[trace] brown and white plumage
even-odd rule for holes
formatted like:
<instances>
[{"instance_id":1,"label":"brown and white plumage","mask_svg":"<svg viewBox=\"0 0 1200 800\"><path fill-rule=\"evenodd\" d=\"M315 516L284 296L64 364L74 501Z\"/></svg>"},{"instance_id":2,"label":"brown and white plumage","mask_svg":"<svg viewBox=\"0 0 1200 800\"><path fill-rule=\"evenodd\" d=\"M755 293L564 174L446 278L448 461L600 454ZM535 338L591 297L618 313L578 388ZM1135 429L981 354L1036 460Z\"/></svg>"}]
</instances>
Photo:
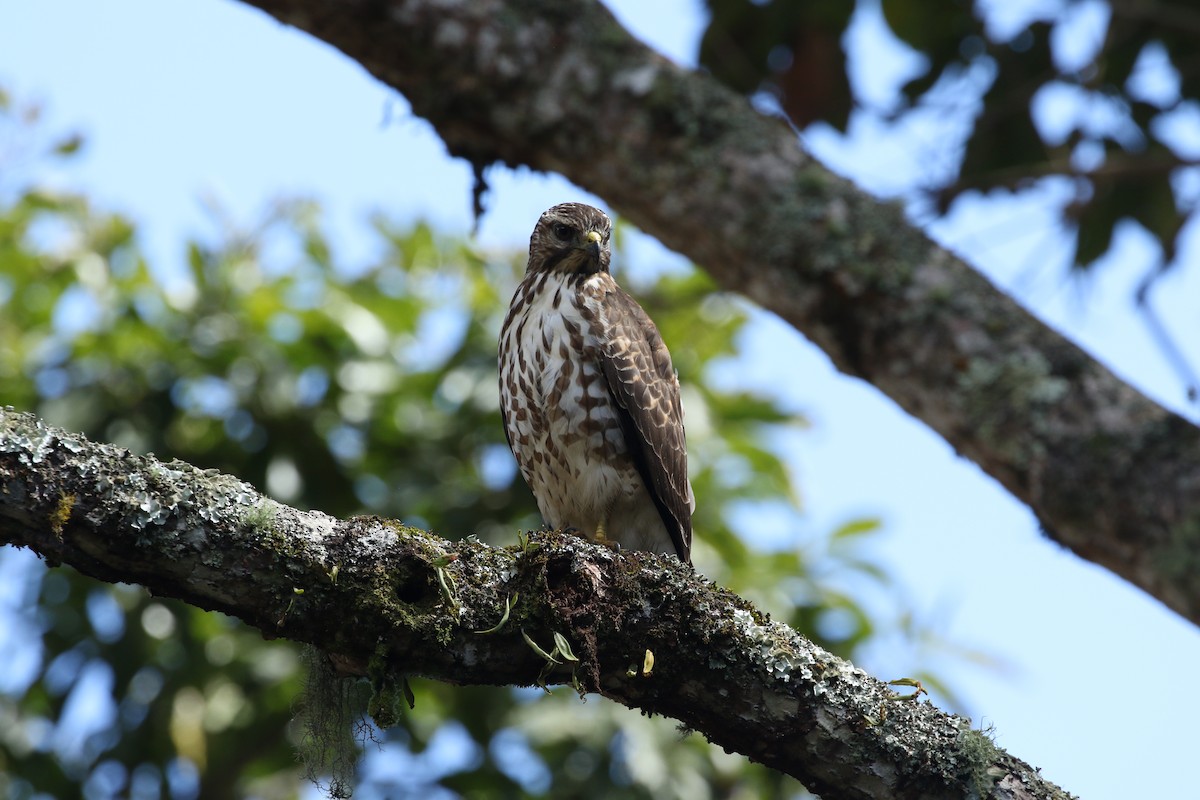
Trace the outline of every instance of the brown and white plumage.
<instances>
[{"instance_id":1,"label":"brown and white plumage","mask_svg":"<svg viewBox=\"0 0 1200 800\"><path fill-rule=\"evenodd\" d=\"M590 538L612 540L627 548L674 554L689 563L694 499L688 478L679 386L666 346L653 322L636 302L616 284L609 271L611 222L603 212L586 204L568 203L555 206L542 215L532 233L527 271L515 293L500 336L499 354L501 407L506 436L546 523L555 528L574 528Z\"/></svg>"}]
</instances>

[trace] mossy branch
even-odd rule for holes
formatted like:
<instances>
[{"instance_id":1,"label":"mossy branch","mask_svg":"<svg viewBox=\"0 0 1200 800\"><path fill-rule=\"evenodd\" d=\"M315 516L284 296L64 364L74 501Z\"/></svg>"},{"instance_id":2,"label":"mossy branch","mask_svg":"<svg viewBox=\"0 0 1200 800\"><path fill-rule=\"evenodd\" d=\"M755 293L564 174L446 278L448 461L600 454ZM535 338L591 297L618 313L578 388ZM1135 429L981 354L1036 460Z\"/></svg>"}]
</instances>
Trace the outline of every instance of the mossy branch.
<instances>
[{"instance_id":1,"label":"mossy branch","mask_svg":"<svg viewBox=\"0 0 1200 800\"><path fill-rule=\"evenodd\" d=\"M394 696L408 674L459 684L524 685L571 682L635 709L671 716L714 742L801 780L828 800L836 798L1066 797L1027 765L992 746L964 721L923 702L899 702L889 687L814 645L672 558L636 552L618 553L565 534L536 533L520 545L494 549L470 538L455 543L393 521L362 517L342 520L277 504L238 479L130 452L45 425L32 415L0 409L0 542L32 548L52 564L67 564L101 580L141 583L155 593L238 617L270 637L282 636L321 648L342 673L369 676L378 696ZM542 642L540 655L527 642Z\"/></svg>"}]
</instances>

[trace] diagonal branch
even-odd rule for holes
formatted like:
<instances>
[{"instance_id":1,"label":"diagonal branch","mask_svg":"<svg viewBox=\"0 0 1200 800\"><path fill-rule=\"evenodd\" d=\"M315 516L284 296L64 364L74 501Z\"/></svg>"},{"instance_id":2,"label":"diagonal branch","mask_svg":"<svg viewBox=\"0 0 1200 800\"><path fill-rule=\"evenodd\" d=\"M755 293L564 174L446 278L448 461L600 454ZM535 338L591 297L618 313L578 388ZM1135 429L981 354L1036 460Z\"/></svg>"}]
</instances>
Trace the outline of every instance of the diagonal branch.
<instances>
[{"instance_id":1,"label":"diagonal branch","mask_svg":"<svg viewBox=\"0 0 1200 800\"><path fill-rule=\"evenodd\" d=\"M1031 508L1050 537L1147 591L1196 623L1200 618L1200 452L1200 430L1139 394L1087 354L1026 312L963 262L908 223L898 205L881 203L813 161L782 122L756 114L746 101L707 76L676 67L632 38L596 0L481 0L459 3L424 0L244 0L340 49L408 98L415 112L431 121L451 152L481 167L494 161L558 172L603 197L645 231L706 267L719 282L778 314L820 346L843 372L868 380L937 432Z\"/></svg>"},{"instance_id":2,"label":"diagonal branch","mask_svg":"<svg viewBox=\"0 0 1200 800\"><path fill-rule=\"evenodd\" d=\"M34 416L0 409L0 542L29 547L54 564L65 563L101 580L143 583L154 593L237 616L269 637L282 636L320 646L351 674L370 675L378 697L387 697L406 673L459 684L530 685L547 664L525 641L525 634L552 654L556 633L566 638L579 660L575 675L582 686L630 707L674 717L712 741L796 777L828 800L839 798L1059 798L1067 796L1022 762L996 748L966 720L899 698L878 681L769 619L742 599L713 585L673 558L640 553L618 554L571 536L538 533L527 547L496 549L468 539L455 543L378 517L342 520L277 504L241 481L175 461L165 463L46 426ZM566 664L546 676L555 684L572 680Z\"/></svg>"}]
</instances>

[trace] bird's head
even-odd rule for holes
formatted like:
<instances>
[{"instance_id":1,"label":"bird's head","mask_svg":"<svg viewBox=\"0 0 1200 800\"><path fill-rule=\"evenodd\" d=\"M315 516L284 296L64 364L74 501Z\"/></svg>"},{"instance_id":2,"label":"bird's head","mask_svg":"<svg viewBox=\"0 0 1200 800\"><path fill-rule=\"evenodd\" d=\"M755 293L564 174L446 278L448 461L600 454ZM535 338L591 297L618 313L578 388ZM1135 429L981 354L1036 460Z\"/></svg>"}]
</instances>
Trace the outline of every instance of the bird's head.
<instances>
[{"instance_id":1,"label":"bird's head","mask_svg":"<svg viewBox=\"0 0 1200 800\"><path fill-rule=\"evenodd\" d=\"M611 221L604 212L591 206L577 203L563 203L549 209L542 214L531 236L527 274L546 272L586 275L608 270L611 256L609 246Z\"/></svg>"}]
</instances>

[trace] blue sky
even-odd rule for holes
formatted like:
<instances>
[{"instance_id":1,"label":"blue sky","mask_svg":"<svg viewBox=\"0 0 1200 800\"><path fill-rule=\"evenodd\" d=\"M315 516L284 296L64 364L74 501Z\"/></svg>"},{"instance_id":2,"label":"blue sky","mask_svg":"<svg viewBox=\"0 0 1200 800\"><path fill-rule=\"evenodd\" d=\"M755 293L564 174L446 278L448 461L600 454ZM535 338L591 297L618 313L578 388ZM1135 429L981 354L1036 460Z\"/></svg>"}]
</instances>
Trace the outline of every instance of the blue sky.
<instances>
[{"instance_id":1,"label":"blue sky","mask_svg":"<svg viewBox=\"0 0 1200 800\"><path fill-rule=\"evenodd\" d=\"M804 494L807 512L798 531L791 520L760 520L773 544L804 546L817 535L856 515L879 514L887 527L877 557L898 575L915 604L948 637L1002 656L1012 668L997 674L954 662L945 666L976 717L995 726L998 742L1074 793L1095 800L1130 796L1177 797L1191 781L1184 768L1194 759L1194 721L1200 714L1194 683L1200 634L1156 601L1042 538L1031 514L982 472L867 384L838 376L822 353L776 320L764 318L745 339L747 350L762 355L737 374L744 384L780 392L815 424L786 442ZM180 265L183 237L212 229L205 198L211 198L235 220L250 220L274 199L298 194L319 197L334 222L334 239L349 261L363 254L366 212L374 209L464 232L471 228L470 169L450 159L430 126L411 115L405 102L335 50L228 0L181 3L123 0L94 3L41 0L12 6L0 15L0 83L22 99L44 99L51 128L77 127L89 137L84 158L49 181L85 190L103 205L134 217L156 265ZM1195 419L1178 380L1129 304L1130 292L1155 257L1146 235L1128 227L1098 279L1081 282L1065 276L1066 247L1052 223L1053 186L1025 200L967 200L930 231L1031 309L1150 395ZM863 115L846 138L818 129L806 142L829 165L880 194L898 191L938 164L938 120L923 120L898 129ZM484 246L524 246L538 213L558 201L593 198L556 176L496 169L479 237ZM679 62L691 63L704 22L699 2L615 0L609 4L640 38ZM884 98L914 60L863 13L847 43L862 56L854 77L861 87ZM1200 319L1195 312L1196 269L1168 276L1154 298L1199 364ZM900 646L873 651L863 665L884 679L904 675L912 662L912 650ZM1065 49L1085 54L1097 30L1097 3L1085 3ZM631 268L657 268L677 258L652 242L642 241ZM1181 123L1179 136L1200 148L1200 134ZM1051 102L1044 111L1048 123L1071 108ZM1197 260L1190 240L1182 263ZM783 377L773 363L789 364Z\"/></svg>"}]
</instances>

